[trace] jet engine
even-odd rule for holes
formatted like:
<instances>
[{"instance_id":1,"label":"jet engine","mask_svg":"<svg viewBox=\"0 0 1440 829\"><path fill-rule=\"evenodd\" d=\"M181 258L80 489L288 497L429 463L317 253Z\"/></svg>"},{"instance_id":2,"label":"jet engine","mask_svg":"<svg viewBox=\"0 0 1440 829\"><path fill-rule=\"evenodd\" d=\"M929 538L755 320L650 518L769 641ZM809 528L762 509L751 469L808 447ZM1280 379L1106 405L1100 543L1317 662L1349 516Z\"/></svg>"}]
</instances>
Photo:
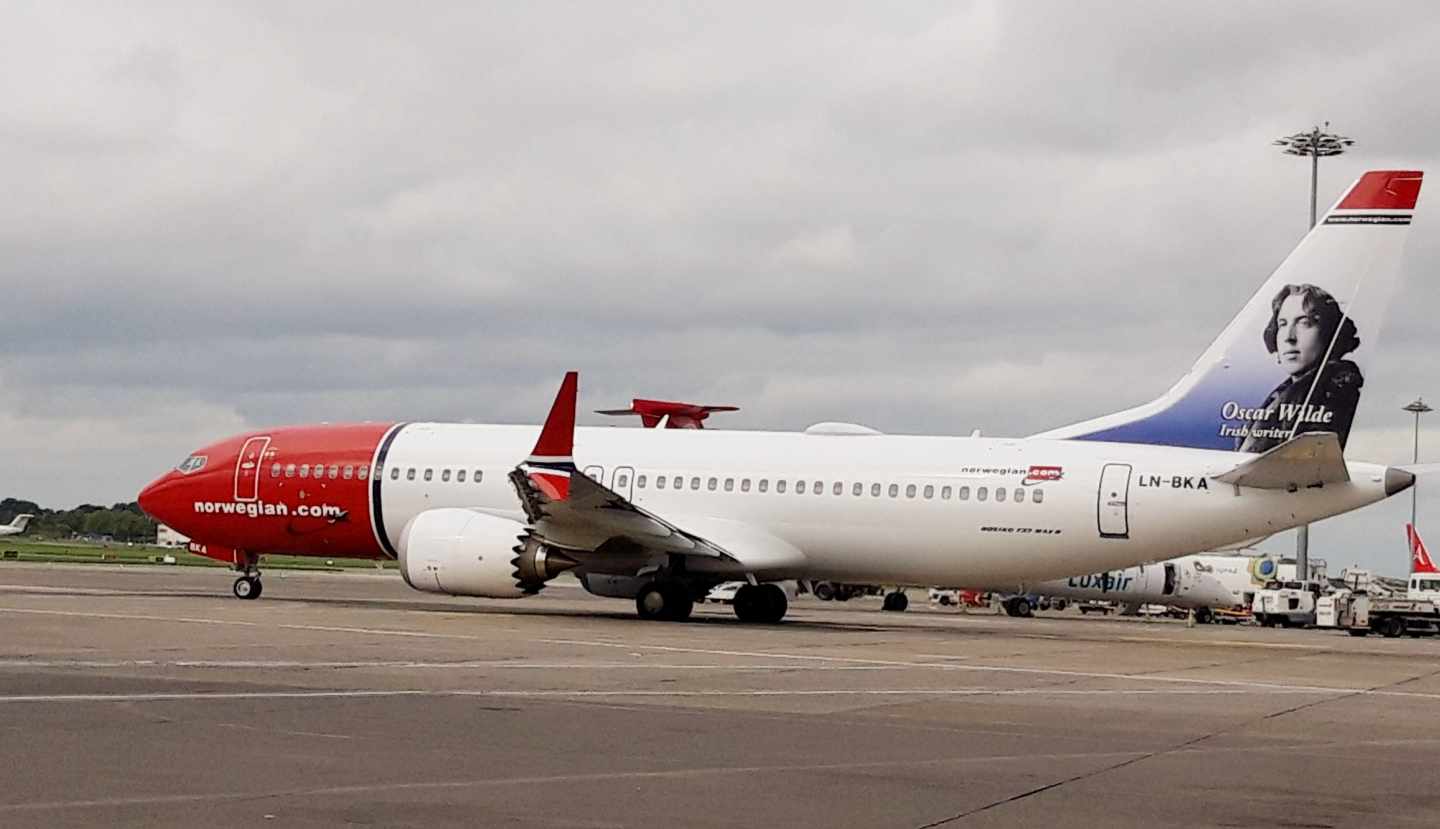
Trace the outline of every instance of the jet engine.
<instances>
[{"instance_id":1,"label":"jet engine","mask_svg":"<svg viewBox=\"0 0 1440 829\"><path fill-rule=\"evenodd\" d=\"M438 508L421 512L406 525L402 532L398 549L401 574L407 584L417 590L455 595L494 598L518 598L539 592L546 581L575 566L575 561L548 548L535 539L526 526L518 522L470 509Z\"/></svg>"}]
</instances>

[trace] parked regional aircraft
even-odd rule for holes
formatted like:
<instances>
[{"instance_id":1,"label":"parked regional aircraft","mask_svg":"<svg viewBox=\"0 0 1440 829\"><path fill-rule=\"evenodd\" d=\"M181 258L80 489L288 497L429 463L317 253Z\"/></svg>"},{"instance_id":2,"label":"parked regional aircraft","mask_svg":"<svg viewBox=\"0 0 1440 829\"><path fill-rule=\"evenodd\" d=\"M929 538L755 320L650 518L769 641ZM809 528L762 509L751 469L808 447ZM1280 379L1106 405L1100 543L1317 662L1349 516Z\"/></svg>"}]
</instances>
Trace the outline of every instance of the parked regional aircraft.
<instances>
[{"instance_id":1,"label":"parked regional aircraft","mask_svg":"<svg viewBox=\"0 0 1440 829\"><path fill-rule=\"evenodd\" d=\"M25 531L29 523L35 516L32 514L22 514L17 516L7 525L0 525L0 536L6 536L19 535Z\"/></svg>"},{"instance_id":2,"label":"parked regional aircraft","mask_svg":"<svg viewBox=\"0 0 1440 829\"><path fill-rule=\"evenodd\" d=\"M1431 601L1440 605L1440 567L1436 566L1417 530L1412 524L1407 523L1406 528L1411 554L1411 570L1407 585L1407 598Z\"/></svg>"},{"instance_id":3,"label":"parked regional aircraft","mask_svg":"<svg viewBox=\"0 0 1440 829\"><path fill-rule=\"evenodd\" d=\"M1030 612L1028 594L1079 600L1108 601L1134 605L1157 604L1196 610L1196 619L1203 623L1209 619L1209 609L1233 607L1236 603L1229 588L1213 575L1211 568L1204 563L1201 556L1185 556L1173 560L1027 585L1019 594L1001 602L1007 613L1014 616L1029 616Z\"/></svg>"},{"instance_id":4,"label":"parked regional aircraft","mask_svg":"<svg viewBox=\"0 0 1440 829\"><path fill-rule=\"evenodd\" d=\"M674 429L574 428L578 376L568 373L542 429L503 425L424 423L326 425L254 431L206 446L145 488L138 498L146 512L194 539L191 551L229 562L242 573L233 590L242 599L260 595L260 553L396 558L406 582L418 590L490 598L518 598L535 593L569 569L595 594L633 599L642 618L679 620L714 584L739 578L751 582L735 594L734 611L741 620L776 622L788 604L776 581L797 578L892 584L1016 584L1107 570L1243 542L1374 503L1413 485L1415 475L1403 469L1346 460L1342 454L1370 357L1362 346L1377 330L1421 183L1420 172L1378 171L1365 174L1311 231L1178 384L1150 404L1024 439L898 436L833 425L800 433Z\"/></svg>"}]
</instances>

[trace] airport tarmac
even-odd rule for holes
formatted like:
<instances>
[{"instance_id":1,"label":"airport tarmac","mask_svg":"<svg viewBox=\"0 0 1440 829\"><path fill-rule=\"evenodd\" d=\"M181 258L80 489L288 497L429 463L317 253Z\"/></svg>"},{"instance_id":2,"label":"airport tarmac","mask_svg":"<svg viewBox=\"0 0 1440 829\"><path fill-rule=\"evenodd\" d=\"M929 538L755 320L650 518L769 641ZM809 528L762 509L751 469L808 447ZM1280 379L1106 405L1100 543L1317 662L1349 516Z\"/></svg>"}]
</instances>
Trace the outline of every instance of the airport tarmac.
<instances>
[{"instance_id":1,"label":"airport tarmac","mask_svg":"<svg viewBox=\"0 0 1440 829\"><path fill-rule=\"evenodd\" d=\"M415 593L393 573L268 573L263 599L246 603L229 596L230 577L216 569L0 563L0 826L316 826L785 826L790 827L1151 826L1440 826L1440 640L1355 638L1331 632L1270 630L1064 615L1026 620L918 606L904 614L882 613L876 599L834 605L802 597L779 627L742 625L722 606L704 606L691 624L641 622L627 602L591 598L571 582L519 602L450 599Z\"/></svg>"}]
</instances>

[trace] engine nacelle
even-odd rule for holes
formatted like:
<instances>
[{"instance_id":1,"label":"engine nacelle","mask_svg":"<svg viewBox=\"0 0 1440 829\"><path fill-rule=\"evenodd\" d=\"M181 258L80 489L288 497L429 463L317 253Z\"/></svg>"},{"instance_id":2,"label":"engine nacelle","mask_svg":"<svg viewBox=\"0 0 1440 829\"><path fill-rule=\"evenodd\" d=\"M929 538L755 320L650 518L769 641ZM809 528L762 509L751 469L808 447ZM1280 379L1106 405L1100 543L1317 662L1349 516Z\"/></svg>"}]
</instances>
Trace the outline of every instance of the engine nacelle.
<instances>
[{"instance_id":1,"label":"engine nacelle","mask_svg":"<svg viewBox=\"0 0 1440 829\"><path fill-rule=\"evenodd\" d=\"M399 547L400 570L406 583L417 590L455 595L494 598L518 598L538 592L548 580L577 565L574 560L550 550L533 537L522 523L469 509L441 508L424 511L411 520L402 531Z\"/></svg>"}]
</instances>

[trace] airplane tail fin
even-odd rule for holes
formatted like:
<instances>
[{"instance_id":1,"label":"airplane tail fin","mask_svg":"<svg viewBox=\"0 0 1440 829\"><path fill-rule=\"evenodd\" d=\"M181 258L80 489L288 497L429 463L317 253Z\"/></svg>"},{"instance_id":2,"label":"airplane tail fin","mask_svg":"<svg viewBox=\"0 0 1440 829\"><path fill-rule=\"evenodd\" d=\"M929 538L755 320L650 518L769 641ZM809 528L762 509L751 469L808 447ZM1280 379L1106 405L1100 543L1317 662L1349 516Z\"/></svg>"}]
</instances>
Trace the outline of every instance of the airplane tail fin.
<instances>
[{"instance_id":1,"label":"airplane tail fin","mask_svg":"<svg viewBox=\"0 0 1440 829\"><path fill-rule=\"evenodd\" d=\"M1406 531L1411 553L1411 573L1435 574L1440 573L1440 568L1437 568L1416 529L1412 524L1406 523Z\"/></svg>"},{"instance_id":2,"label":"airplane tail fin","mask_svg":"<svg viewBox=\"0 0 1440 829\"><path fill-rule=\"evenodd\" d=\"M1378 330L1398 277L1400 256L1424 175L1419 171L1373 171L1365 173L1314 227L1177 384L1152 403L1040 434L1036 437L1150 444L1263 453L1304 432L1333 432L1344 448L1367 372L1371 370Z\"/></svg>"},{"instance_id":3,"label":"airplane tail fin","mask_svg":"<svg viewBox=\"0 0 1440 829\"><path fill-rule=\"evenodd\" d=\"M34 514L22 514L15 517L12 521L10 525L17 533L24 532L30 521L34 518Z\"/></svg>"}]
</instances>

